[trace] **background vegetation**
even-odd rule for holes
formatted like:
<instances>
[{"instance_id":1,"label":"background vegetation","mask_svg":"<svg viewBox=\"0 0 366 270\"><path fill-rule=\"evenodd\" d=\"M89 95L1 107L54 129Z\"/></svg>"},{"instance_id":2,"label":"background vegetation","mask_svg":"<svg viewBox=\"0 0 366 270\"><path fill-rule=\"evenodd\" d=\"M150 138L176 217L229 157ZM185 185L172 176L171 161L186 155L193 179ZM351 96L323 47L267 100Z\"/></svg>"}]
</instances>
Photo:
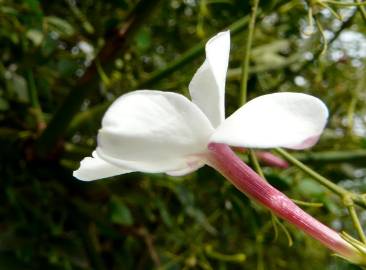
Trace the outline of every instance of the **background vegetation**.
<instances>
[{"instance_id":1,"label":"background vegetation","mask_svg":"<svg viewBox=\"0 0 366 270\"><path fill-rule=\"evenodd\" d=\"M134 173L94 182L81 182L72 177L72 171L78 167L81 159L92 151L102 115L110 102L123 93L136 89L161 89L188 94L187 87L192 76L204 59L204 46L206 39L224 29L232 28L232 41L226 99L227 115L240 106L240 81L252 2L242 0L140 0L64 0L56 1L34 0L0 0L0 269L71 269L75 270L156 269L360 269L336 257L318 243L286 223L274 225L269 212L246 198L212 169L206 167L186 177L175 178L160 174L153 175ZM318 145L308 151L293 155L340 186L358 193L366 192L366 94L365 90L366 18L363 8L337 2L321 0L289 1L262 0L259 4L250 57L248 99L275 91L298 91L318 96L328 105L331 114L327 128ZM353 208L296 166L291 166L286 170L263 167L266 176L271 183L293 199L315 203L302 206L308 212L335 229L358 237L348 211ZM366 223L366 211L356 207L361 224Z\"/></svg>"}]
</instances>

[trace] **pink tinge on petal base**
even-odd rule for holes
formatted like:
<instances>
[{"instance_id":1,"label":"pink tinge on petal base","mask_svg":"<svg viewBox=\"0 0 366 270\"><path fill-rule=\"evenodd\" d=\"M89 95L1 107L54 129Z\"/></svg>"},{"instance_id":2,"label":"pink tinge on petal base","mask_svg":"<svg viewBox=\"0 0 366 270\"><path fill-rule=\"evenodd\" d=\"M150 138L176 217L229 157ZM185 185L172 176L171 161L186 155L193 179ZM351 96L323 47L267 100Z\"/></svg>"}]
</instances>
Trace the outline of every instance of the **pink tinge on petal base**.
<instances>
[{"instance_id":1,"label":"pink tinge on petal base","mask_svg":"<svg viewBox=\"0 0 366 270\"><path fill-rule=\"evenodd\" d=\"M326 226L305 212L286 196L276 189L263 179L240 159L235 154L228 145L222 144L212 143L208 146L209 152L207 164L216 169L228 179L236 188L268 209L278 216L294 225L343 257L354 263L361 264L366 264L366 259L359 251L346 241L335 231Z\"/></svg>"},{"instance_id":2,"label":"pink tinge on petal base","mask_svg":"<svg viewBox=\"0 0 366 270\"><path fill-rule=\"evenodd\" d=\"M309 148L315 145L318 141L320 137L320 135L316 135L318 136L315 136L308 138L301 143L301 144L293 146L290 148L297 150Z\"/></svg>"}]
</instances>

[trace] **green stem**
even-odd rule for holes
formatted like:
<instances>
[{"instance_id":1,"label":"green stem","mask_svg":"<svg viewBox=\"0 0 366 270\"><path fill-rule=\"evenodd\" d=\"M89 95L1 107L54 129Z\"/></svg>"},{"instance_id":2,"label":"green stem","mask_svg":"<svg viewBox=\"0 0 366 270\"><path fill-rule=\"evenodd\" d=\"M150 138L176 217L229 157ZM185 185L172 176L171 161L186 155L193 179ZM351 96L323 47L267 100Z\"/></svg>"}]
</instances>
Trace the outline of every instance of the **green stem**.
<instances>
[{"instance_id":1,"label":"green stem","mask_svg":"<svg viewBox=\"0 0 366 270\"><path fill-rule=\"evenodd\" d=\"M358 10L359 10L364 21L366 22L366 10L364 6L362 5L366 4L366 2L361 2L361 0L355 0L356 3L354 3L358 5Z\"/></svg>"},{"instance_id":2,"label":"green stem","mask_svg":"<svg viewBox=\"0 0 366 270\"><path fill-rule=\"evenodd\" d=\"M316 16L315 21L319 31L322 38L323 43L323 47L320 53L320 56L324 56L326 52L328 47L328 43L322 26L318 18Z\"/></svg>"},{"instance_id":3,"label":"green stem","mask_svg":"<svg viewBox=\"0 0 366 270\"><path fill-rule=\"evenodd\" d=\"M341 187L335 184L329 180L319 174L298 160L289 153L286 151L280 148L276 148L275 151L291 163L306 173L311 176L317 181L335 193L340 196L346 196L349 192Z\"/></svg>"},{"instance_id":4,"label":"green stem","mask_svg":"<svg viewBox=\"0 0 366 270\"><path fill-rule=\"evenodd\" d=\"M351 197L349 196L343 198L343 203L347 208L350 215L355 228L359 236L359 237L363 243L366 243L366 238L363 230L359 219L355 208L354 203Z\"/></svg>"},{"instance_id":5,"label":"green stem","mask_svg":"<svg viewBox=\"0 0 366 270\"><path fill-rule=\"evenodd\" d=\"M253 166L255 171L265 180L267 179L265 177L263 171L260 166L259 162L255 153L254 150L250 149L249 156L250 156L250 160Z\"/></svg>"},{"instance_id":6,"label":"green stem","mask_svg":"<svg viewBox=\"0 0 366 270\"><path fill-rule=\"evenodd\" d=\"M221 261L231 262L236 263L241 263L245 261L246 259L246 255L242 253L234 254L223 254L219 252L215 251L211 245L207 245L205 248L205 251L208 257Z\"/></svg>"},{"instance_id":7,"label":"green stem","mask_svg":"<svg viewBox=\"0 0 366 270\"><path fill-rule=\"evenodd\" d=\"M262 73L278 70L283 69L297 62L302 59L303 56L300 54L295 54L291 56L290 56L282 62L278 63L274 63L271 65L255 65L250 67L248 71L249 74L253 74ZM241 80L243 71L242 72L242 67L237 67L239 68L233 68L228 70L227 79L230 80Z\"/></svg>"},{"instance_id":8,"label":"green stem","mask_svg":"<svg viewBox=\"0 0 366 270\"><path fill-rule=\"evenodd\" d=\"M349 3L337 1L329 0L325 0L327 1L322 1L324 2L335 5L346 7L358 6L362 6L366 5L366 2L355 1L357 2L355 3Z\"/></svg>"},{"instance_id":9,"label":"green stem","mask_svg":"<svg viewBox=\"0 0 366 270\"><path fill-rule=\"evenodd\" d=\"M305 152L293 154L293 157L302 162L318 163L321 162L325 163L326 162L330 163L345 162L366 162L366 150L362 149L354 149L356 150L340 151L334 151L312 152Z\"/></svg>"},{"instance_id":10,"label":"green stem","mask_svg":"<svg viewBox=\"0 0 366 270\"><path fill-rule=\"evenodd\" d=\"M31 69L28 69L26 72L28 93L32 108L33 109L37 124L37 129L42 130L45 124L42 111L39 100L36 86L33 73Z\"/></svg>"},{"instance_id":11,"label":"green stem","mask_svg":"<svg viewBox=\"0 0 366 270\"><path fill-rule=\"evenodd\" d=\"M35 84L33 73L31 69L28 69L26 73L27 73L28 87L29 98L31 103L32 107L36 108L40 108L40 105L38 97L37 90Z\"/></svg>"},{"instance_id":12,"label":"green stem","mask_svg":"<svg viewBox=\"0 0 366 270\"><path fill-rule=\"evenodd\" d=\"M240 97L241 105L245 103L247 99L247 88L249 72L250 54L252 43L255 26L256 19L257 15L257 11L259 3L259 0L254 0L253 6L252 7L252 11L250 19L246 45L245 49L243 62L242 66L242 70L241 91L241 99Z\"/></svg>"},{"instance_id":13,"label":"green stem","mask_svg":"<svg viewBox=\"0 0 366 270\"><path fill-rule=\"evenodd\" d=\"M336 13L338 12L336 11L331 7L328 5L323 1L318 1L317 3L322 6L333 14L334 17L341 21L343 20L343 19L340 14Z\"/></svg>"},{"instance_id":14,"label":"green stem","mask_svg":"<svg viewBox=\"0 0 366 270\"><path fill-rule=\"evenodd\" d=\"M364 208L366 208L366 200L364 196L360 194L356 194L349 191L337 185L321 175L310 168L298 160L296 158L286 151L280 148L276 148L275 151L276 152L283 157L288 161L309 175L315 180L342 198L346 198L348 197L360 206Z\"/></svg>"},{"instance_id":15,"label":"green stem","mask_svg":"<svg viewBox=\"0 0 366 270\"><path fill-rule=\"evenodd\" d=\"M348 121L347 127L348 135L353 136L354 121L354 117L357 105L359 100L360 94L363 90L365 86L366 82L365 75L366 75L365 71L360 71L357 77L357 84L353 91L352 89L351 92L351 100L348 107L347 112L347 117Z\"/></svg>"},{"instance_id":16,"label":"green stem","mask_svg":"<svg viewBox=\"0 0 366 270\"><path fill-rule=\"evenodd\" d=\"M351 100L348 107L347 112L347 131L348 135L352 136L353 135L354 123L354 116L357 103L358 99L357 98L357 93L353 92L352 95Z\"/></svg>"},{"instance_id":17,"label":"green stem","mask_svg":"<svg viewBox=\"0 0 366 270\"><path fill-rule=\"evenodd\" d=\"M298 205L304 206L311 207L319 208L324 206L324 204L323 203L319 203L307 202L294 199L291 199L292 201Z\"/></svg>"},{"instance_id":18,"label":"green stem","mask_svg":"<svg viewBox=\"0 0 366 270\"><path fill-rule=\"evenodd\" d=\"M105 270L104 264L102 259L93 242L90 231L89 224L84 223L80 221L75 220L79 234L80 237L82 241L87 255L89 260L89 262L93 268L93 269L98 270Z\"/></svg>"},{"instance_id":19,"label":"green stem","mask_svg":"<svg viewBox=\"0 0 366 270\"><path fill-rule=\"evenodd\" d=\"M81 22L81 24L87 33L92 34L95 32L94 28L90 22L88 21L86 17L74 3L74 2L70 0L65 0L74 16Z\"/></svg>"},{"instance_id":20,"label":"green stem","mask_svg":"<svg viewBox=\"0 0 366 270\"><path fill-rule=\"evenodd\" d=\"M355 228L362 242L366 244L366 238L364 232L357 214L354 206L352 201L352 205L350 205L347 207L352 220Z\"/></svg>"}]
</instances>

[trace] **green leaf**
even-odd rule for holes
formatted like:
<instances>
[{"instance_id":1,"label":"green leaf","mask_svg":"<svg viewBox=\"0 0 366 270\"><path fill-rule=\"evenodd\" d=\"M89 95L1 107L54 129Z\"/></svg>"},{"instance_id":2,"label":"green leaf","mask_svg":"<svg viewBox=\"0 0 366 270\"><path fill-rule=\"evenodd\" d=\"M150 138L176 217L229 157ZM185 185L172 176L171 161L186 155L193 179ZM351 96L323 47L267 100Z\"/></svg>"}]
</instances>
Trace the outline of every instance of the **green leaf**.
<instances>
[{"instance_id":1,"label":"green leaf","mask_svg":"<svg viewBox=\"0 0 366 270\"><path fill-rule=\"evenodd\" d=\"M0 111L5 111L9 109L9 104L7 100L0 97Z\"/></svg>"},{"instance_id":2,"label":"green leaf","mask_svg":"<svg viewBox=\"0 0 366 270\"><path fill-rule=\"evenodd\" d=\"M50 30L58 33L62 36L67 36L65 37L72 36L75 32L75 31L72 25L66 21L58 17L53 16L49 16L45 18L45 22L46 22Z\"/></svg>"},{"instance_id":3,"label":"green leaf","mask_svg":"<svg viewBox=\"0 0 366 270\"><path fill-rule=\"evenodd\" d=\"M304 179L299 182L298 188L304 196L308 197L321 196L325 191L324 187L321 186L317 183L310 179Z\"/></svg>"},{"instance_id":4,"label":"green leaf","mask_svg":"<svg viewBox=\"0 0 366 270\"><path fill-rule=\"evenodd\" d=\"M151 38L150 31L149 31L146 29L141 29L137 34L135 39L137 44L137 47L141 50L143 51L148 49L151 45Z\"/></svg>"},{"instance_id":5,"label":"green leaf","mask_svg":"<svg viewBox=\"0 0 366 270\"><path fill-rule=\"evenodd\" d=\"M7 90L11 93L15 93L17 99L21 102L25 102L25 103L29 102L29 98L27 88L27 84L25 79L21 76L15 73L12 73L10 77L7 81Z\"/></svg>"},{"instance_id":6,"label":"green leaf","mask_svg":"<svg viewBox=\"0 0 366 270\"><path fill-rule=\"evenodd\" d=\"M31 269L30 267L26 265L22 262L17 259L14 255L9 252L4 252L0 253L0 263L1 269L21 270Z\"/></svg>"},{"instance_id":7,"label":"green leaf","mask_svg":"<svg viewBox=\"0 0 366 270\"><path fill-rule=\"evenodd\" d=\"M43 33L40 31L36 29L29 29L26 34L27 38L33 42L35 46L39 46L42 42L44 38Z\"/></svg>"},{"instance_id":8,"label":"green leaf","mask_svg":"<svg viewBox=\"0 0 366 270\"><path fill-rule=\"evenodd\" d=\"M114 196L111 198L110 205L110 218L113 223L123 225L129 226L133 224L133 218L129 209L120 198Z\"/></svg>"},{"instance_id":9,"label":"green leaf","mask_svg":"<svg viewBox=\"0 0 366 270\"><path fill-rule=\"evenodd\" d=\"M70 76L72 76L77 69L78 66L77 65L74 61L67 59L62 59L58 62L57 66L59 71L61 75L65 77Z\"/></svg>"}]
</instances>

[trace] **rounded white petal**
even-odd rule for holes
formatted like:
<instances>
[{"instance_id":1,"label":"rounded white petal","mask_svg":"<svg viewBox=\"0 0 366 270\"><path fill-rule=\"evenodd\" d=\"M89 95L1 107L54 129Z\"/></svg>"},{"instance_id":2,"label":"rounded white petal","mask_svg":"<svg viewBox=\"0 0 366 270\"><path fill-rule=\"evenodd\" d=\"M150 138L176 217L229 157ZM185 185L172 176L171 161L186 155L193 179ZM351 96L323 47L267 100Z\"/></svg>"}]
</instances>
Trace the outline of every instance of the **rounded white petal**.
<instances>
[{"instance_id":1,"label":"rounded white petal","mask_svg":"<svg viewBox=\"0 0 366 270\"><path fill-rule=\"evenodd\" d=\"M95 152L93 152L93 157L87 157L83 159L80 163L79 169L73 172L73 176L83 181L89 181L96 180L122 174L131 172L131 170L123 169L110 164L99 158Z\"/></svg>"},{"instance_id":2,"label":"rounded white petal","mask_svg":"<svg viewBox=\"0 0 366 270\"><path fill-rule=\"evenodd\" d=\"M225 143L233 146L237 146L257 148L263 148L284 147L294 149L302 149L310 147L316 143L326 124L328 116L328 111L326 106L322 101L315 97L306 94L286 92L264 95L250 101L240 108L221 124L211 138L210 141L220 143Z\"/></svg>"},{"instance_id":3,"label":"rounded white petal","mask_svg":"<svg viewBox=\"0 0 366 270\"><path fill-rule=\"evenodd\" d=\"M147 90L140 90L122 96L113 103L104 116L102 123L102 128L99 132L97 152L102 159L117 166L145 172L163 172L179 170L188 166L192 156L205 152L208 141L213 132L213 128L207 118L199 108L185 97L175 93Z\"/></svg>"},{"instance_id":4,"label":"rounded white petal","mask_svg":"<svg viewBox=\"0 0 366 270\"><path fill-rule=\"evenodd\" d=\"M206 59L200 68L198 69L189 85L190 94L193 102L199 106L209 119L214 127L216 127L225 119L225 83L229 57L230 47L230 32L226 31L218 34L209 40L206 45Z\"/></svg>"}]
</instances>

